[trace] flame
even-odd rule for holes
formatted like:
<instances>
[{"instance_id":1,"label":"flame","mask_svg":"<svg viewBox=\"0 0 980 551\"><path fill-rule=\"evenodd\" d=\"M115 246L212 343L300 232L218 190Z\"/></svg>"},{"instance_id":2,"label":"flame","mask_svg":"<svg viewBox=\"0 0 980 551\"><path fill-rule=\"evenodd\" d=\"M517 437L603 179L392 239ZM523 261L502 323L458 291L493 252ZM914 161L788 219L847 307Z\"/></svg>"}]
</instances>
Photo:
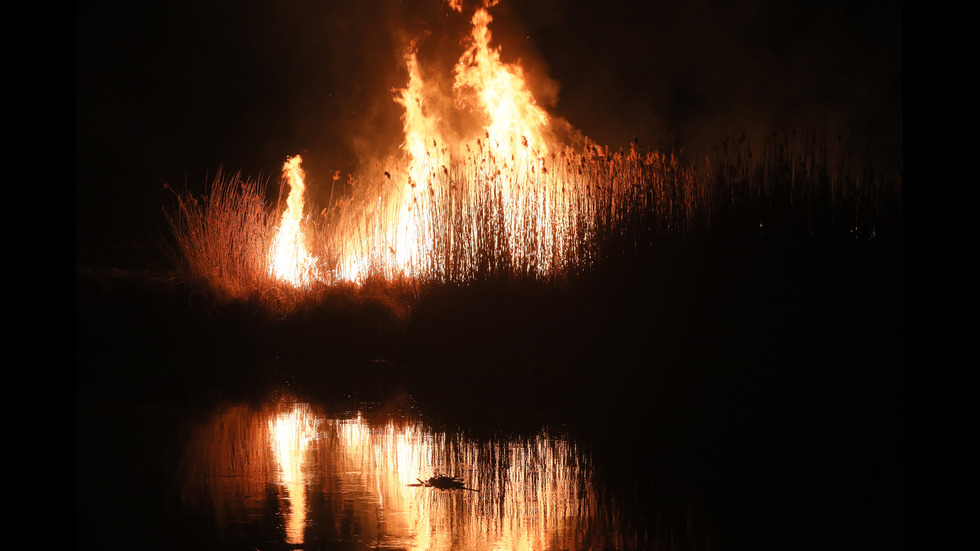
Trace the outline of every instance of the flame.
<instances>
[{"instance_id":1,"label":"flame","mask_svg":"<svg viewBox=\"0 0 980 551\"><path fill-rule=\"evenodd\" d=\"M506 160L516 155L518 143L543 157L548 151L543 133L549 122L547 114L537 105L527 86L521 66L503 63L500 59L500 49L490 47L491 35L488 26L493 19L485 9L479 8L473 16L470 44L455 67L456 75L454 89L461 101L472 102L474 96L486 119L485 124L486 136L498 158Z\"/></svg>"},{"instance_id":2,"label":"flame","mask_svg":"<svg viewBox=\"0 0 980 551\"><path fill-rule=\"evenodd\" d=\"M369 245L347 244L348 255L337 262L336 278L360 282L369 266L380 268L387 277L404 276L446 280L448 272L472 276L494 263L521 267L542 275L559 268L568 245L561 240L581 237L573 210L582 203L575 183L549 172L543 162L549 153L549 115L536 103L520 66L502 62L499 48L492 46L489 25L493 19L485 8L478 8L471 20L472 27L454 71L451 101L445 101L440 90L424 80L413 42L404 58L409 78L406 88L395 90L395 101L403 107L404 150L408 168L383 183L389 187L378 195L377 204L371 205ZM469 115L480 133L449 141L444 138L458 133L445 122ZM437 106L454 105L459 112L438 113ZM448 2L451 9L462 13L461 2ZM502 258L487 260L488 253ZM484 2L490 8L497 2Z\"/></svg>"},{"instance_id":3,"label":"flame","mask_svg":"<svg viewBox=\"0 0 980 551\"><path fill-rule=\"evenodd\" d=\"M283 167L283 179L289 182L290 190L287 200L287 208L283 215L269 254L269 273L276 278L289 283L296 287L306 287L319 279L318 260L307 251L300 222L304 220L303 212L304 208L305 175L301 167L302 157L298 155L287 159Z\"/></svg>"},{"instance_id":4,"label":"flame","mask_svg":"<svg viewBox=\"0 0 980 551\"><path fill-rule=\"evenodd\" d=\"M412 43L405 54L407 86L393 90L393 100L402 107L403 139L400 152L386 159L384 168L349 177L342 196L321 209L313 241L304 236L304 178L301 156L286 158L282 180L290 185L286 209L274 230L275 217L267 215L264 192L249 182L218 182L207 201L181 200L179 211L168 219L190 268L226 296L245 298L258 291L265 295L271 277L301 289L319 292L322 284L378 282L413 285L514 276L548 280L587 270L625 240L644 238L645 232L674 232L710 221L714 190L710 189L711 172L679 167L677 157L602 149L537 104L522 67L502 61L500 47L493 45L488 11L497 1L487 0L473 12L452 79L430 78ZM300 302L272 292L275 307L291 308ZM463 2L450 0L449 9L462 14ZM574 142L557 137L574 135Z\"/></svg>"},{"instance_id":5,"label":"flame","mask_svg":"<svg viewBox=\"0 0 980 551\"><path fill-rule=\"evenodd\" d=\"M432 225L423 223L433 216L430 202L425 199L425 185L428 181L427 174L432 167L449 162L435 149L442 138L438 126L439 120L436 116L426 113L423 108L424 98L424 84L415 52L410 50L405 59L409 74L409 84L395 100L405 108L404 123L405 141L403 147L411 159L404 188L405 192L395 217L395 232L390 249L394 252L394 264L410 273L417 273L424 259L432 256L434 236L431 231Z\"/></svg>"}]
</instances>

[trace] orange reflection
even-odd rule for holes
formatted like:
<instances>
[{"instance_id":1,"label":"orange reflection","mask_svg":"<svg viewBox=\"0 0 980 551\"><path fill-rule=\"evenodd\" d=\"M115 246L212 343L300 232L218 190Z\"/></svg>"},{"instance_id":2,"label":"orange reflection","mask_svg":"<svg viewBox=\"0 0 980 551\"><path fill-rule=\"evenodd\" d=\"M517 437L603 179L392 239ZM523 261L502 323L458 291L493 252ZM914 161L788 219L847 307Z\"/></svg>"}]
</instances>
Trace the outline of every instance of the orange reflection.
<instances>
[{"instance_id":1,"label":"orange reflection","mask_svg":"<svg viewBox=\"0 0 980 551\"><path fill-rule=\"evenodd\" d=\"M230 407L199 429L187 448L187 468L183 482L184 508L211 506L218 529L241 533L256 517L277 517L282 519L285 543L311 545L326 541L345 541L362 548L385 547L412 549L556 549L613 546L623 543L614 526L616 515L600 506L592 481L593 473L589 458L570 441L544 431L533 437L477 441L463 435L437 432L412 419L367 420L362 413L342 418L327 416L308 404L273 405L255 409L242 406ZM457 476L478 492L448 491L409 485L438 473ZM267 499L267 485L277 488L278 500Z\"/></svg>"},{"instance_id":2,"label":"orange reflection","mask_svg":"<svg viewBox=\"0 0 980 551\"><path fill-rule=\"evenodd\" d=\"M306 479L305 466L310 443L317 438L320 421L311 413L308 404L294 404L291 410L282 412L269 421L269 434L274 454L279 466L279 485L287 491L284 500L288 500L288 506L283 508L286 519L286 542L292 544L303 543L303 530L306 519Z\"/></svg>"}]
</instances>

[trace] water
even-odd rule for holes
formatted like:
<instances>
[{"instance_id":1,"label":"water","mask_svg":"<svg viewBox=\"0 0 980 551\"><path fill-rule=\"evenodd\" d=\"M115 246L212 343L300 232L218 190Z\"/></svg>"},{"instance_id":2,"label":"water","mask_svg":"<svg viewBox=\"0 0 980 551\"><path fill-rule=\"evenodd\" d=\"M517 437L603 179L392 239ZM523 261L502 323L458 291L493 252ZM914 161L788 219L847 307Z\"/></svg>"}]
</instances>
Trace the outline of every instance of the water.
<instances>
[{"instance_id":1,"label":"water","mask_svg":"<svg viewBox=\"0 0 980 551\"><path fill-rule=\"evenodd\" d=\"M317 404L277 391L264 400L214 403L194 413L133 405L99 408L98 418L90 409L81 420L92 432L80 431L78 494L80 520L85 520L82 539L120 546L185 549L563 549L636 547L636 536L622 523L618 505L602 484L588 448L557 428L543 427L534 434L439 428L425 422L408 400L392 404ZM418 485L437 475L456 476L466 489L446 490Z\"/></svg>"},{"instance_id":2,"label":"water","mask_svg":"<svg viewBox=\"0 0 980 551\"><path fill-rule=\"evenodd\" d=\"M595 473L587 453L567 437L544 429L536 435L478 438L428 427L411 411L385 415L363 410L332 413L317 405L285 397L255 407L240 403L223 406L192 430L180 461L178 516L211 525L219 541L248 543L257 541L277 545L321 548L342 543L350 549L551 549L623 547L622 534L595 484ZM437 474L455 475L474 491L411 486ZM198 534L180 535L177 544L193 543Z\"/></svg>"},{"instance_id":3,"label":"water","mask_svg":"<svg viewBox=\"0 0 980 551\"><path fill-rule=\"evenodd\" d=\"M611 415L622 410L598 399L589 405L606 410L601 434L563 425L469 423L466 427L446 422L446 414L431 415L408 394L383 400L326 402L278 390L247 399L165 403L125 400L84 406L79 415L76 490L80 548L202 549L629 549L780 548L814 542L828 544L891 537L879 529L894 517L893 504L878 495L860 495L877 488L860 476L890 478L888 472L852 473L848 469L869 466L853 457L866 448L835 435L821 437L813 431L773 443L725 420L723 411L709 414L717 432L733 431L728 440L701 428L706 421L678 418L656 420L635 410L624 418ZM468 489L446 490L417 485L437 475L456 476Z\"/></svg>"},{"instance_id":4,"label":"water","mask_svg":"<svg viewBox=\"0 0 980 551\"><path fill-rule=\"evenodd\" d=\"M76 547L82 549L695 549L894 548L902 543L902 326L900 286L889 263L872 272L866 260L817 264L769 263L758 269L699 269L629 287L618 281L568 296L515 287L442 293L412 307L410 320L391 341L386 317L339 311L321 319L312 314L285 324L264 324L241 305L222 309L198 298L104 280L79 281L76 320ZM439 474L459 477L472 492L411 486Z\"/></svg>"}]
</instances>

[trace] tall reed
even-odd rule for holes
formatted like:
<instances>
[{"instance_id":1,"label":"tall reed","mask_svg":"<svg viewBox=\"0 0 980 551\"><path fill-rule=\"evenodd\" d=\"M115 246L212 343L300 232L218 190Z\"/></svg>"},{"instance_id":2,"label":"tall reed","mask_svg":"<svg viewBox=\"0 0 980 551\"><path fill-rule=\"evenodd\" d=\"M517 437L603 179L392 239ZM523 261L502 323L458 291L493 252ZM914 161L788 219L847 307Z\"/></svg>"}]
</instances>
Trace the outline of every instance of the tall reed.
<instances>
[{"instance_id":1,"label":"tall reed","mask_svg":"<svg viewBox=\"0 0 980 551\"><path fill-rule=\"evenodd\" d=\"M265 185L254 179L243 178L240 173L228 174L219 171L209 188L200 196L175 193L177 203L175 208L164 212L173 235L178 260L192 277L202 278L222 299L238 299L245 298L268 284L268 269L267 252L274 236L274 217L265 199Z\"/></svg>"}]
</instances>

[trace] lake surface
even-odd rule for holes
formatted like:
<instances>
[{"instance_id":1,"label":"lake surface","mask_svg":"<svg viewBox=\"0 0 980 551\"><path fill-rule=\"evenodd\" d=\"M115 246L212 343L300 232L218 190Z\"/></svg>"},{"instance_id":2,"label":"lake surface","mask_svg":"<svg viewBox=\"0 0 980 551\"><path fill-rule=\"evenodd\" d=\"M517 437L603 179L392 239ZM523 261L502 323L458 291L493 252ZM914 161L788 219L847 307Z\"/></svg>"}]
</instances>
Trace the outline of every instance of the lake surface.
<instances>
[{"instance_id":1,"label":"lake surface","mask_svg":"<svg viewBox=\"0 0 980 551\"><path fill-rule=\"evenodd\" d=\"M638 523L647 531L647 512L627 510L596 469L590 449L559 428L543 426L536 432L469 431L428 425L408 396L388 403L318 404L278 390L261 400L223 401L189 411L155 405L100 406L86 411L79 420L78 493L82 540L116 546L193 549L590 549L643 547L649 534L636 532ZM444 490L419 483L440 475L457 477L465 488Z\"/></svg>"},{"instance_id":2,"label":"lake surface","mask_svg":"<svg viewBox=\"0 0 980 551\"><path fill-rule=\"evenodd\" d=\"M79 413L76 488L79 548L230 549L675 549L732 548L779 549L787 545L855 543L883 549L900 532L891 532L902 506L893 491L895 467L877 448L882 435L822 434L818 430L765 438L736 430L728 442L717 435L697 434L698 422L683 418L654 421L650 417L608 418L604 435L561 425L470 428L447 423L445 415L429 415L407 394L376 402L320 402L279 390L258 398L186 404L124 401L86 405ZM418 484L438 475L457 477L465 489L443 490ZM712 419L722 427L716 431L733 430L720 413Z\"/></svg>"},{"instance_id":3,"label":"lake surface","mask_svg":"<svg viewBox=\"0 0 980 551\"><path fill-rule=\"evenodd\" d=\"M182 295L165 279L151 286L145 278L100 274L78 278L76 300L76 548L83 549L783 549L830 548L894 549L902 543L902 432L903 366L901 274L892 260L835 255L828 261L733 259L626 282L616 280L570 291L514 285L439 291L410 306L410 315L391 316L387 305L362 301L271 323L242 305L216 305L193 293ZM447 490L413 485L437 475L456 476L468 489Z\"/></svg>"},{"instance_id":4,"label":"lake surface","mask_svg":"<svg viewBox=\"0 0 980 551\"><path fill-rule=\"evenodd\" d=\"M193 428L180 460L178 515L182 523L210 526L219 541L322 548L335 545L353 549L559 549L625 547L629 538L618 525L617 515L596 483L596 475L587 452L566 436L543 429L538 434L478 438L428 427L411 411L383 414L365 410L335 412L287 396L260 405L230 404L218 408L211 417ZM468 489L443 490L416 485L438 474L458 477Z\"/></svg>"}]
</instances>

